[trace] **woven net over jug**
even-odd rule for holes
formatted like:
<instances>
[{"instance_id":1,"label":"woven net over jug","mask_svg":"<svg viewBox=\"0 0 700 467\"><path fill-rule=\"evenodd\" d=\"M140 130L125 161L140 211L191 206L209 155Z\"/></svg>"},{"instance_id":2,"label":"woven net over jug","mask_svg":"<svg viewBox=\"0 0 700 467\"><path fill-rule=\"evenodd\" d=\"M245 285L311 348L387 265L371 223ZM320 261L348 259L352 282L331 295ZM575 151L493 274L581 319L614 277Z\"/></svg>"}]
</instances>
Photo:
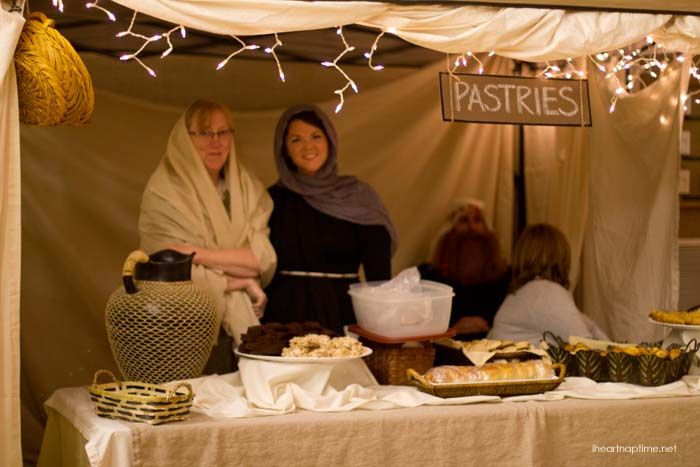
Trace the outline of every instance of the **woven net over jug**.
<instances>
[{"instance_id":1,"label":"woven net over jug","mask_svg":"<svg viewBox=\"0 0 700 467\"><path fill-rule=\"evenodd\" d=\"M106 308L106 326L111 348L117 364L125 379L157 384L169 381L200 377L213 346L218 324L214 304L204 290L196 286L190 279L191 256L182 255L169 249L149 256L140 251L132 252L125 263L123 277L125 286L117 289L109 298ZM171 270L178 269L183 277L166 273L167 277L155 278L151 280L134 279L133 273L136 262L154 267L156 275L160 273L160 268ZM185 258L175 263L160 261L163 257L170 258L176 255Z\"/></svg>"}]
</instances>

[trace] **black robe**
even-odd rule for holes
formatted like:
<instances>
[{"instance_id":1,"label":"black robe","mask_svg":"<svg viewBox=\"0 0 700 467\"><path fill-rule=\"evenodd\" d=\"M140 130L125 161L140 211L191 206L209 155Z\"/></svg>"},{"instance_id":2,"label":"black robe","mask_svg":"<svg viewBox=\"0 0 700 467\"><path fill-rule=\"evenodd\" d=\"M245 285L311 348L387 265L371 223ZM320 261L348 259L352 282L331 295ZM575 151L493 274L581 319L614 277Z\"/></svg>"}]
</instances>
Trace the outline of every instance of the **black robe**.
<instances>
[{"instance_id":1,"label":"black robe","mask_svg":"<svg viewBox=\"0 0 700 467\"><path fill-rule=\"evenodd\" d=\"M275 184L268 189L274 203L274 208L269 222L271 242L277 254L277 270L335 273L357 273L361 263L367 280L388 280L391 276L391 245L389 233L383 225L362 225L339 219L323 213L310 206L301 195ZM278 273L265 290L269 299L262 322L318 321L325 327L342 334L342 326L356 322L348 290L350 284L359 280L291 276Z\"/></svg>"}]
</instances>

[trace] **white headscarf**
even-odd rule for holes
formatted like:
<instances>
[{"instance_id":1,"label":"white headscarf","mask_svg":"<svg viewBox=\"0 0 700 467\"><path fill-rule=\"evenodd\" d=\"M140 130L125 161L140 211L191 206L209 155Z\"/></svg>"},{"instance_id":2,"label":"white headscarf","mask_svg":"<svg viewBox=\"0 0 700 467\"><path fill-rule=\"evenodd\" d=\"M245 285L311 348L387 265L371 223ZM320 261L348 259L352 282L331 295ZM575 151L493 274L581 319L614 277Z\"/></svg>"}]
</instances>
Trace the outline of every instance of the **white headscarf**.
<instances>
[{"instance_id":1,"label":"white headscarf","mask_svg":"<svg viewBox=\"0 0 700 467\"><path fill-rule=\"evenodd\" d=\"M263 286L271 281L276 265L276 255L269 241L268 220L272 211L272 201L262 183L237 162L233 140L225 167L226 186L230 194L230 217L226 210L216 187L212 182L200 157L189 136L184 113L171 132L166 153L147 184L143 196L139 221L141 248L148 253L156 251L169 243L183 243L213 249L249 247L261 264L261 281ZM226 332L239 342L240 336L250 326L258 324L250 299L244 291L225 292L227 281L223 272L202 266L193 266L192 278L195 283L208 291L216 305L219 319Z\"/></svg>"}]
</instances>

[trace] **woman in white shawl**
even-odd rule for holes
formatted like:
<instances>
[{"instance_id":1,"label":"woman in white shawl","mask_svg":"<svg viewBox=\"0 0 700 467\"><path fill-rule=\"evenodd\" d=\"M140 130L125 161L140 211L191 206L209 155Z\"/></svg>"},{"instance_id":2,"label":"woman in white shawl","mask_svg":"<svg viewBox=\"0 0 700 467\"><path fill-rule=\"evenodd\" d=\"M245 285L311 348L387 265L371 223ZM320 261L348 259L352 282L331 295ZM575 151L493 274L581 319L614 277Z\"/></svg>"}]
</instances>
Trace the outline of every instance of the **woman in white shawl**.
<instances>
[{"instance_id":1,"label":"woman in white shawl","mask_svg":"<svg viewBox=\"0 0 700 467\"><path fill-rule=\"evenodd\" d=\"M272 278L276 264L276 255L269 241L268 220L272 210L272 202L263 185L238 162L235 152L232 121L229 110L223 105L208 100L198 100L190 106L171 132L166 153L146 186L143 196L139 221L141 247L147 254L167 247L188 254L194 252L192 278L195 283L206 290L214 301L222 328L238 343L248 327L258 324L267 299L262 289ZM230 348L221 351L232 353Z\"/></svg>"}]
</instances>

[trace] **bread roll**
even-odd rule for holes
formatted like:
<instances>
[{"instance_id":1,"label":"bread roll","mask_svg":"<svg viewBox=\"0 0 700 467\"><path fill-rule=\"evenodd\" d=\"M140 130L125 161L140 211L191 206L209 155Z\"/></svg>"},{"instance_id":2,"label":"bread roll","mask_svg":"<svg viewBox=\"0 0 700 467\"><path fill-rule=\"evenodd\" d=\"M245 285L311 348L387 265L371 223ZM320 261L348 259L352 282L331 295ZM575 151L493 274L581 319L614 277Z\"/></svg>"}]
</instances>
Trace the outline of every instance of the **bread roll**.
<instances>
[{"instance_id":1,"label":"bread roll","mask_svg":"<svg viewBox=\"0 0 700 467\"><path fill-rule=\"evenodd\" d=\"M527 360L529 361L511 363L507 362L500 362L488 363L480 367L472 366L439 366L431 369L425 373L424 378L429 382L434 384L451 383L459 383L482 382L512 380L545 379L550 378L554 376L554 372L551 366L541 360Z\"/></svg>"}]
</instances>

